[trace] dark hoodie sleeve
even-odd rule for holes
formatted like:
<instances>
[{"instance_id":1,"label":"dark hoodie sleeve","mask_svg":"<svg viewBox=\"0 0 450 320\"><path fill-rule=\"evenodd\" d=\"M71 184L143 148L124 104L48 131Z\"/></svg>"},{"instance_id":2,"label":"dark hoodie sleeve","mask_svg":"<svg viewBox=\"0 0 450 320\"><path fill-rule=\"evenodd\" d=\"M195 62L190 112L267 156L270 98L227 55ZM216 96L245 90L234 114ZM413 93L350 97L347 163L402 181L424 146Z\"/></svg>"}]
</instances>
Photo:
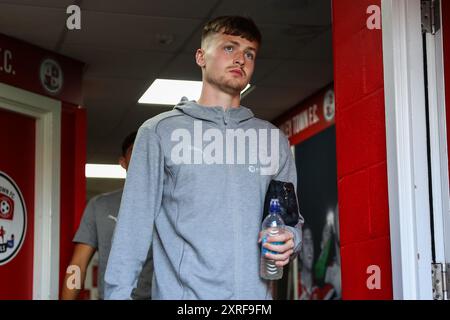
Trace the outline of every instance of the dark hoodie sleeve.
<instances>
[{"instance_id":1,"label":"dark hoodie sleeve","mask_svg":"<svg viewBox=\"0 0 450 320\"><path fill-rule=\"evenodd\" d=\"M160 210L162 198L164 167L164 158L159 137L152 127L144 125L139 129L134 146L131 161L129 166L116 227L114 233L112 245L105 275L105 299L130 299L133 288L137 286L137 281L151 244L153 229L154 218Z\"/></svg>"},{"instance_id":2,"label":"dark hoodie sleeve","mask_svg":"<svg viewBox=\"0 0 450 320\"><path fill-rule=\"evenodd\" d=\"M285 135L280 131L280 169L274 179L281 181L289 182L293 183L297 195L297 173L294 158L290 147L289 142ZM298 221L295 227L286 226L294 235L294 252L291 258L295 257L299 252L301 248L302 238L302 228L304 220L299 211L298 217Z\"/></svg>"}]
</instances>

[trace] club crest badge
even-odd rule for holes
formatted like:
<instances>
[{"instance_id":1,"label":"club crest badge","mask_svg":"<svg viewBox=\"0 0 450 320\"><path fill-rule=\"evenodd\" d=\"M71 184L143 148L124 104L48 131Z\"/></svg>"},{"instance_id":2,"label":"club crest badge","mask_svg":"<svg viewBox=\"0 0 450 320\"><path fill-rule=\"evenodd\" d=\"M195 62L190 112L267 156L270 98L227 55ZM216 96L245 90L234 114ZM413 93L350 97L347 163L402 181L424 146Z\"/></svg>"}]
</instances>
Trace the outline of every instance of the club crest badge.
<instances>
[{"instance_id":1,"label":"club crest badge","mask_svg":"<svg viewBox=\"0 0 450 320\"><path fill-rule=\"evenodd\" d=\"M46 59L41 63L40 70L40 80L43 87L47 92L53 95L59 93L63 86L63 82L64 80L62 68L60 66L55 60L51 59Z\"/></svg>"},{"instance_id":2,"label":"club crest badge","mask_svg":"<svg viewBox=\"0 0 450 320\"><path fill-rule=\"evenodd\" d=\"M328 121L333 121L335 116L335 100L334 91L330 90L326 92L324 99L323 106L324 118Z\"/></svg>"},{"instance_id":3,"label":"club crest badge","mask_svg":"<svg viewBox=\"0 0 450 320\"><path fill-rule=\"evenodd\" d=\"M21 249L26 233L27 215L24 200L19 188L12 178L0 171L0 265L4 265L13 259Z\"/></svg>"}]
</instances>

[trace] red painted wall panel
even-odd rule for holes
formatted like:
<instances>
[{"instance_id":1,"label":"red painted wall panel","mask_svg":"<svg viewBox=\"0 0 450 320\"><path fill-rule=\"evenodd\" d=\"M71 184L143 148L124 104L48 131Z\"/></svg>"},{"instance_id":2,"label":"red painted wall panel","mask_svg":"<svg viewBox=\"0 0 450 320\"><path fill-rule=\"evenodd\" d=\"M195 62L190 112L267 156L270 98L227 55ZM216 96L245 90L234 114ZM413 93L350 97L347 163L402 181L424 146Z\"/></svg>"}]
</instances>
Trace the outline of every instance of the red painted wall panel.
<instances>
[{"instance_id":1,"label":"red painted wall panel","mask_svg":"<svg viewBox=\"0 0 450 320\"><path fill-rule=\"evenodd\" d=\"M367 8L372 5L380 5L380 0L360 0L356 1L352 0L332 0L333 27L333 31L338 36L333 39L334 44L341 44L342 41L351 37L359 31L366 28Z\"/></svg>"},{"instance_id":2,"label":"red painted wall panel","mask_svg":"<svg viewBox=\"0 0 450 320\"><path fill-rule=\"evenodd\" d=\"M369 169L369 198L370 238L386 237L389 237L390 233L389 216L389 207L387 193L387 166L386 162L381 162L380 164L373 166Z\"/></svg>"},{"instance_id":3,"label":"red painted wall panel","mask_svg":"<svg viewBox=\"0 0 450 320\"><path fill-rule=\"evenodd\" d=\"M369 185L369 175L367 171L359 171L359 172L340 178L338 182L338 195L340 226L340 236L341 246L344 247L349 244L362 241L369 238L370 230Z\"/></svg>"},{"instance_id":4,"label":"red painted wall panel","mask_svg":"<svg viewBox=\"0 0 450 320\"><path fill-rule=\"evenodd\" d=\"M359 300L364 299L371 300L375 299L388 300L392 299L392 291L391 264L390 255L382 253L390 251L390 241L389 237L382 237L371 240L360 242L356 242L352 244L341 247L341 253L342 291L345 299ZM380 275L379 280L379 285L372 289L368 289L368 285L377 285L373 277L376 274ZM370 268L374 266L379 269L374 271Z\"/></svg>"},{"instance_id":5,"label":"red painted wall panel","mask_svg":"<svg viewBox=\"0 0 450 320\"><path fill-rule=\"evenodd\" d=\"M334 58L335 77L339 73L339 80L335 82L335 90L340 92L340 97L341 109L345 109L361 98L383 86L383 74L382 53L380 49L382 45L381 30L367 30L366 21L369 15L365 13L370 5L380 5L380 0L376 1L358 0L359 1L345 0L333 1L333 32Z\"/></svg>"},{"instance_id":6,"label":"red painted wall panel","mask_svg":"<svg viewBox=\"0 0 450 320\"><path fill-rule=\"evenodd\" d=\"M0 170L7 174L16 184L23 196L27 212L27 223L25 237L22 245L16 256L11 260L0 267L0 300L5 299L32 299L33 287L34 224L35 156L35 120L29 117L1 109L0 110L0 131L2 138L2 156L0 156ZM6 228L5 240L10 238L11 235ZM15 238L16 243L20 239L16 233ZM4 225L0 218L0 226Z\"/></svg>"},{"instance_id":7,"label":"red painted wall panel","mask_svg":"<svg viewBox=\"0 0 450 320\"><path fill-rule=\"evenodd\" d=\"M364 97L349 107L345 108L346 104L336 98L337 108L337 118L339 123L336 127L336 132L338 139L337 143L340 150L341 162L338 158L338 176L344 176L358 170L367 168L386 159L386 151L384 113L384 94L382 89L379 90ZM341 91L339 97L346 93Z\"/></svg>"},{"instance_id":8,"label":"red painted wall panel","mask_svg":"<svg viewBox=\"0 0 450 320\"><path fill-rule=\"evenodd\" d=\"M61 125L61 208L60 231L60 288L64 277L65 271L70 261L73 251L73 245L72 240L77 227L85 205L85 178L84 167L86 159L86 110L70 104L64 103L62 108Z\"/></svg>"},{"instance_id":9,"label":"red painted wall panel","mask_svg":"<svg viewBox=\"0 0 450 320\"><path fill-rule=\"evenodd\" d=\"M368 17L367 8L371 5L381 6L381 0L364 1L342 0L333 0L333 36L336 112L336 134L338 177L338 194L340 221L343 299L392 299L392 281L389 228L388 194L387 183L385 118L383 80L382 41L381 30L370 30L365 26ZM367 268L372 265L380 267L381 283L380 288L368 288L367 281L371 275L367 273Z\"/></svg>"},{"instance_id":10,"label":"red painted wall panel","mask_svg":"<svg viewBox=\"0 0 450 320\"><path fill-rule=\"evenodd\" d=\"M87 139L87 113L85 108L77 108L75 113L76 121L74 136L75 134L75 140L74 147L76 151L75 156L75 206L74 211L73 232L75 233L79 226L86 204L86 188L85 167L86 161Z\"/></svg>"}]
</instances>

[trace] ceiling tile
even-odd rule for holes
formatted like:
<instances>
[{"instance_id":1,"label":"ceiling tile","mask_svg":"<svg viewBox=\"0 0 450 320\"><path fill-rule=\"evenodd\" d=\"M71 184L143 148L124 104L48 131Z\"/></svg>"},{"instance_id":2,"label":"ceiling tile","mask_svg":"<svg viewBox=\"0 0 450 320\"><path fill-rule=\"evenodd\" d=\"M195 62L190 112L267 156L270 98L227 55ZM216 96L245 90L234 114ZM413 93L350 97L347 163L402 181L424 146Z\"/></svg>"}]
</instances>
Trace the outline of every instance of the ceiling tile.
<instances>
[{"instance_id":1,"label":"ceiling tile","mask_svg":"<svg viewBox=\"0 0 450 320\"><path fill-rule=\"evenodd\" d=\"M189 37L193 29L197 27L200 22L197 20L173 18L159 18L133 15L90 12L82 12L81 26L81 30L75 30L67 33L65 43L68 45L88 46L92 48L109 49L150 50L165 52L174 52L178 50L183 42ZM165 36L168 40L163 45L160 40L165 38Z\"/></svg>"},{"instance_id":2,"label":"ceiling tile","mask_svg":"<svg viewBox=\"0 0 450 320\"><path fill-rule=\"evenodd\" d=\"M191 0L187 2L176 0L153 1L133 0L129 0L125 1L121 0L90 0L82 2L82 11L93 11L114 13L138 15L142 15L156 17L165 17L202 19L211 9L215 5L215 1L195 0Z\"/></svg>"},{"instance_id":3,"label":"ceiling tile","mask_svg":"<svg viewBox=\"0 0 450 320\"><path fill-rule=\"evenodd\" d=\"M238 14L251 17L257 24L263 24L270 23L286 25L291 24L318 25L325 25L331 23L331 0L248 0L244 1L234 0L228 0L222 2L215 12L215 15L233 15Z\"/></svg>"},{"instance_id":4,"label":"ceiling tile","mask_svg":"<svg viewBox=\"0 0 450 320\"><path fill-rule=\"evenodd\" d=\"M69 45L65 44L62 48L61 53L79 60L85 62L90 76L101 77L123 77L131 79L153 79L171 58L174 54L139 50L120 50L102 49L77 45Z\"/></svg>"},{"instance_id":5,"label":"ceiling tile","mask_svg":"<svg viewBox=\"0 0 450 320\"><path fill-rule=\"evenodd\" d=\"M89 105L89 101L97 100L114 101L118 101L124 103L137 103L141 93L147 85L141 80L122 78L97 77L87 74L84 79L83 84L83 89L85 104L88 108L94 107L94 105Z\"/></svg>"},{"instance_id":6,"label":"ceiling tile","mask_svg":"<svg viewBox=\"0 0 450 320\"><path fill-rule=\"evenodd\" d=\"M29 6L13 5L0 3L0 29L2 33L10 36L36 45L45 47L47 49L53 49L57 42L61 33L65 27L67 17L64 9Z\"/></svg>"},{"instance_id":7,"label":"ceiling tile","mask_svg":"<svg viewBox=\"0 0 450 320\"><path fill-rule=\"evenodd\" d=\"M74 0L0 0L0 4L20 6L26 6L38 8L40 7L43 8L66 8L70 5L74 3Z\"/></svg>"}]
</instances>

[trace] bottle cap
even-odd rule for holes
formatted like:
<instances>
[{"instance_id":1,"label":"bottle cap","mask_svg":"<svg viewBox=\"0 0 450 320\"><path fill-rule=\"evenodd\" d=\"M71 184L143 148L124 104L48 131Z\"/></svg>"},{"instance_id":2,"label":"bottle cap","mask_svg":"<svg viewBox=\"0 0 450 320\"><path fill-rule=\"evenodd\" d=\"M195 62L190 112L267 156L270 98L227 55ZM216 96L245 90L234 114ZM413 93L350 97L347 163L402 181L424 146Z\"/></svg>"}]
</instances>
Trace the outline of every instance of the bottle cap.
<instances>
[{"instance_id":1,"label":"bottle cap","mask_svg":"<svg viewBox=\"0 0 450 320\"><path fill-rule=\"evenodd\" d=\"M274 213L280 213L281 211L279 200L275 198L273 198L272 200L271 198L269 212Z\"/></svg>"}]
</instances>

